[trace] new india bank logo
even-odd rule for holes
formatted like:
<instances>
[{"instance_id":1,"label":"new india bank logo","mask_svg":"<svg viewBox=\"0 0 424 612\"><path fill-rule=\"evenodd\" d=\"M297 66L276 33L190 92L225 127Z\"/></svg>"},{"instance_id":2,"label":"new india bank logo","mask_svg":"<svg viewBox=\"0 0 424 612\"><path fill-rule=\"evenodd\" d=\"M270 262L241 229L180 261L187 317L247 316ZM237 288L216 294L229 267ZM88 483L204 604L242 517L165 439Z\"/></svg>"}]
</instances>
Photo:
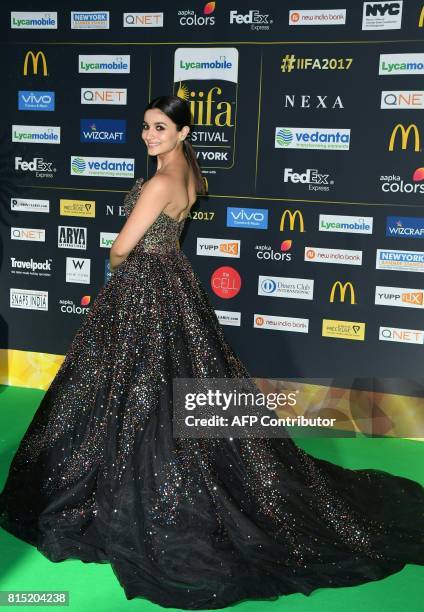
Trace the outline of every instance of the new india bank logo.
<instances>
[{"instance_id":1,"label":"new india bank logo","mask_svg":"<svg viewBox=\"0 0 424 612\"><path fill-rule=\"evenodd\" d=\"M420 139L420 133L416 124L410 124L406 127L402 124L398 123L393 129L390 137L388 149L390 151L394 151L395 146L395 142L400 140L402 150L406 150L408 147L408 143L412 134L413 134L414 150L416 152L421 152ZM398 139L397 138L398 133L400 135Z\"/></svg>"},{"instance_id":2,"label":"new india bank logo","mask_svg":"<svg viewBox=\"0 0 424 612\"><path fill-rule=\"evenodd\" d=\"M42 73L44 77L48 76L46 56L43 51L39 51L35 53L32 51L28 51L25 56L24 60L23 69L23 75L28 77L28 68L30 64L32 67L32 74L38 75L38 71L41 63ZM31 59L31 64L29 63Z\"/></svg>"}]
</instances>

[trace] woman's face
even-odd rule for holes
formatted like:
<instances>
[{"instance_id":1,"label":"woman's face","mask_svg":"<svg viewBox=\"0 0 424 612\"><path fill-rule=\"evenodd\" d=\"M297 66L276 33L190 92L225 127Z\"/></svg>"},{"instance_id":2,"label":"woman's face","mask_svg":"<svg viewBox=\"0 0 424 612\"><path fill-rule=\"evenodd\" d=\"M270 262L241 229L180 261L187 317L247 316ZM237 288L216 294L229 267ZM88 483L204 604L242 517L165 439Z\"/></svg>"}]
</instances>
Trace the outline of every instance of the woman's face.
<instances>
[{"instance_id":1,"label":"woman's face","mask_svg":"<svg viewBox=\"0 0 424 612\"><path fill-rule=\"evenodd\" d=\"M174 149L178 143L182 143L181 139L184 135L183 130L178 131L175 123L164 113L158 109L150 109L145 112L142 130L142 138L146 144L147 150L149 155L156 155L165 153Z\"/></svg>"}]
</instances>

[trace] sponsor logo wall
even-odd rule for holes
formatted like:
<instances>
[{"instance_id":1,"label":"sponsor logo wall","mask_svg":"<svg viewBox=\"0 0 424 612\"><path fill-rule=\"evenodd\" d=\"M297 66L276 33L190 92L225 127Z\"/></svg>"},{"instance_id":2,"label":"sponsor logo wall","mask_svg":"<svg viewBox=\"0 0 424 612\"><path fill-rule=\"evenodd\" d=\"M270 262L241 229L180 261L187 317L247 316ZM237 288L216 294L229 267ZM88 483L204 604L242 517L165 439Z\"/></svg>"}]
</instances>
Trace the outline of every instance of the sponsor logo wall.
<instances>
[{"instance_id":1,"label":"sponsor logo wall","mask_svg":"<svg viewBox=\"0 0 424 612\"><path fill-rule=\"evenodd\" d=\"M149 178L156 169L141 140L142 110L150 97L171 93L188 101L193 119L191 141L211 193L192 207L181 244L208 292L213 308L230 341L253 375L278 378L308 376L405 376L412 379L423 359L424 257L424 163L422 159L424 127L424 43L417 43L424 28L423 4L398 1L339 2L336 8L305 1L301 8L272 0L240 8L229 1L180 3L179 7L139 7L137 12L128 12L115 0L97 10L85 10L29 11L17 4L1 7L10 75L3 86L12 106L2 118L8 181L3 200L5 216L1 281L6 290L0 299L8 329L1 346L63 355L101 287L110 280L108 252L125 221L122 199L137 177Z\"/></svg>"}]
</instances>

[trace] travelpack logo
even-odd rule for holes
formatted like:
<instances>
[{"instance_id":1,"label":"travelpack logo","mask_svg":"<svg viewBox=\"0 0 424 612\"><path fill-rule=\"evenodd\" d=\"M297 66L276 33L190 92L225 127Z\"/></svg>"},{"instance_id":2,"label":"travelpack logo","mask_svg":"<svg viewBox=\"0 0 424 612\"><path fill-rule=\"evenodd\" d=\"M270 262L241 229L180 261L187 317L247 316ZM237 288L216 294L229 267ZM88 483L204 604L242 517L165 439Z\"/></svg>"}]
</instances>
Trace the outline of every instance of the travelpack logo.
<instances>
[{"instance_id":1,"label":"travelpack logo","mask_svg":"<svg viewBox=\"0 0 424 612\"><path fill-rule=\"evenodd\" d=\"M241 326L241 312L229 311L215 310L215 313L220 324L222 325Z\"/></svg>"},{"instance_id":2,"label":"travelpack logo","mask_svg":"<svg viewBox=\"0 0 424 612\"><path fill-rule=\"evenodd\" d=\"M91 11L87 12L71 11L71 29L109 29L109 11L103 11L99 12Z\"/></svg>"},{"instance_id":3,"label":"travelpack logo","mask_svg":"<svg viewBox=\"0 0 424 612\"><path fill-rule=\"evenodd\" d=\"M57 29L58 25L57 12L46 13L42 12L21 12L13 11L11 14L11 29Z\"/></svg>"},{"instance_id":4,"label":"travelpack logo","mask_svg":"<svg viewBox=\"0 0 424 612\"><path fill-rule=\"evenodd\" d=\"M163 19L163 13L123 13L123 27L163 27L164 24Z\"/></svg>"},{"instance_id":5,"label":"travelpack logo","mask_svg":"<svg viewBox=\"0 0 424 612\"><path fill-rule=\"evenodd\" d=\"M211 26L215 25L215 16L213 15L216 6L216 2L212 1L205 4L203 8L202 15L199 15L198 13L191 9L178 10L177 14L179 18L179 24L182 26L197 26L201 27L206 26Z\"/></svg>"},{"instance_id":6,"label":"travelpack logo","mask_svg":"<svg viewBox=\"0 0 424 612\"><path fill-rule=\"evenodd\" d=\"M18 91L18 110L23 111L55 111L55 93L51 91Z\"/></svg>"},{"instance_id":7,"label":"travelpack logo","mask_svg":"<svg viewBox=\"0 0 424 612\"><path fill-rule=\"evenodd\" d=\"M305 249L304 260L310 262L337 264L362 265L362 251L316 247L311 247L307 246Z\"/></svg>"},{"instance_id":8,"label":"travelpack logo","mask_svg":"<svg viewBox=\"0 0 424 612\"><path fill-rule=\"evenodd\" d=\"M293 26L314 25L344 25L346 22L346 9L331 9L327 10L289 10L289 25Z\"/></svg>"},{"instance_id":9,"label":"travelpack logo","mask_svg":"<svg viewBox=\"0 0 424 612\"><path fill-rule=\"evenodd\" d=\"M284 262L290 262L292 258L292 254L288 252L292 245L292 240L284 240L280 245L279 251L272 248L271 245L255 245L256 256L258 260L265 261L271 261L269 260Z\"/></svg>"},{"instance_id":10,"label":"travelpack logo","mask_svg":"<svg viewBox=\"0 0 424 612\"><path fill-rule=\"evenodd\" d=\"M118 235L118 233L102 232L100 232L100 241L99 246L102 248L106 248L110 249Z\"/></svg>"},{"instance_id":11,"label":"travelpack logo","mask_svg":"<svg viewBox=\"0 0 424 612\"><path fill-rule=\"evenodd\" d=\"M240 13L236 10L230 10L229 21L231 25L249 25L251 30L256 31L267 31L271 29L270 27L273 23L273 18L270 19L270 15L261 13L258 9L253 9L245 13Z\"/></svg>"},{"instance_id":12,"label":"travelpack logo","mask_svg":"<svg viewBox=\"0 0 424 612\"><path fill-rule=\"evenodd\" d=\"M24 161L22 157L15 157L15 171L28 172L35 173L36 178L54 178L54 175L57 171L55 167L53 167L53 162L47 162L44 158L40 157L33 158L31 161Z\"/></svg>"},{"instance_id":13,"label":"travelpack logo","mask_svg":"<svg viewBox=\"0 0 424 612\"><path fill-rule=\"evenodd\" d=\"M334 180L330 178L330 174L320 172L316 169L307 169L303 172L294 172L292 168L284 168L283 180L285 183L298 184L302 186L307 186L309 191L321 191L328 192L334 184Z\"/></svg>"},{"instance_id":14,"label":"travelpack logo","mask_svg":"<svg viewBox=\"0 0 424 612\"><path fill-rule=\"evenodd\" d=\"M240 258L240 240L230 240L215 238L207 238L197 237L197 247L196 254L199 255L226 257L231 257Z\"/></svg>"},{"instance_id":15,"label":"travelpack logo","mask_svg":"<svg viewBox=\"0 0 424 612\"><path fill-rule=\"evenodd\" d=\"M319 214L319 231L343 233L366 234L373 234L373 217L365 217L342 215L331 215Z\"/></svg>"},{"instance_id":16,"label":"travelpack logo","mask_svg":"<svg viewBox=\"0 0 424 612\"><path fill-rule=\"evenodd\" d=\"M350 301L351 305L358 303L356 301L355 291L353 286L351 282L349 281L343 283L338 280L333 283L330 293L329 302L333 304L335 300L336 290L338 294L341 302L345 302L346 294L349 289Z\"/></svg>"},{"instance_id":17,"label":"travelpack logo","mask_svg":"<svg viewBox=\"0 0 424 612\"><path fill-rule=\"evenodd\" d=\"M227 207L227 219L226 223L227 227L236 227L254 229L268 229L268 210L266 209L245 208Z\"/></svg>"},{"instance_id":18,"label":"travelpack logo","mask_svg":"<svg viewBox=\"0 0 424 612\"><path fill-rule=\"evenodd\" d=\"M253 314L254 321L253 328L264 329L268 329L280 331L285 331L303 333L308 333L309 329L309 319L290 317L275 316L271 315L257 314Z\"/></svg>"},{"instance_id":19,"label":"travelpack logo","mask_svg":"<svg viewBox=\"0 0 424 612\"><path fill-rule=\"evenodd\" d=\"M14 288L10 288L10 308L16 308L30 310L48 311L48 291Z\"/></svg>"},{"instance_id":20,"label":"travelpack logo","mask_svg":"<svg viewBox=\"0 0 424 612\"><path fill-rule=\"evenodd\" d=\"M95 142L100 141L112 144L121 144L126 142L126 120L94 119L80 119L80 142Z\"/></svg>"},{"instance_id":21,"label":"travelpack logo","mask_svg":"<svg viewBox=\"0 0 424 612\"><path fill-rule=\"evenodd\" d=\"M61 128L57 126L40 126L18 125L12 125L12 142L18 142L28 144L32 143L39 144L60 144L60 140Z\"/></svg>"},{"instance_id":22,"label":"travelpack logo","mask_svg":"<svg viewBox=\"0 0 424 612\"><path fill-rule=\"evenodd\" d=\"M66 199L60 199L60 216L71 216L93 218L95 217L95 201L78 200Z\"/></svg>"},{"instance_id":23,"label":"travelpack logo","mask_svg":"<svg viewBox=\"0 0 424 612\"><path fill-rule=\"evenodd\" d=\"M424 291L419 289L381 286L376 286L375 297L375 305L381 305L416 308L424 308Z\"/></svg>"},{"instance_id":24,"label":"travelpack logo","mask_svg":"<svg viewBox=\"0 0 424 612\"><path fill-rule=\"evenodd\" d=\"M350 129L319 128L275 127L275 148L302 149L339 150L349 150L350 144Z\"/></svg>"},{"instance_id":25,"label":"travelpack logo","mask_svg":"<svg viewBox=\"0 0 424 612\"><path fill-rule=\"evenodd\" d=\"M343 321L323 319L322 326L322 336L325 337L340 339L364 341L365 337L365 330L366 324L363 322L359 322Z\"/></svg>"},{"instance_id":26,"label":"travelpack logo","mask_svg":"<svg viewBox=\"0 0 424 612\"><path fill-rule=\"evenodd\" d=\"M399 217L389 216L386 220L386 237L417 238L424 238L424 218L408 217Z\"/></svg>"},{"instance_id":27,"label":"travelpack logo","mask_svg":"<svg viewBox=\"0 0 424 612\"><path fill-rule=\"evenodd\" d=\"M416 153L421 151L420 138L420 133L416 125L417 124L410 124L406 127L402 124L398 123L393 129L390 137L388 149L390 151L394 151L395 146L395 142L399 142L400 138L401 149L405 151L408 147L408 144L410 140L411 132L413 135L413 140L412 138L414 145L413 149ZM399 138L396 137L400 134Z\"/></svg>"},{"instance_id":28,"label":"travelpack logo","mask_svg":"<svg viewBox=\"0 0 424 612\"><path fill-rule=\"evenodd\" d=\"M384 341L388 341L405 343L420 344L424 344L424 330L415 330L409 329L388 327L384 326L380 326L379 331L379 340Z\"/></svg>"},{"instance_id":29,"label":"travelpack logo","mask_svg":"<svg viewBox=\"0 0 424 612\"><path fill-rule=\"evenodd\" d=\"M413 272L424 272L424 252L397 250L377 249L376 254L376 269Z\"/></svg>"},{"instance_id":30,"label":"travelpack logo","mask_svg":"<svg viewBox=\"0 0 424 612\"><path fill-rule=\"evenodd\" d=\"M381 91L381 104L380 108L382 109L397 110L395 109L406 110L406 109L417 110L424 109L424 91L414 91L409 90L405 91Z\"/></svg>"},{"instance_id":31,"label":"travelpack logo","mask_svg":"<svg viewBox=\"0 0 424 612\"><path fill-rule=\"evenodd\" d=\"M405 182L399 175L380 176L381 186L382 191L386 193L394 193L415 194L419 193L420 194L424 193L424 175L424 168L418 168L413 172L412 179L413 182Z\"/></svg>"},{"instance_id":32,"label":"travelpack logo","mask_svg":"<svg viewBox=\"0 0 424 612\"><path fill-rule=\"evenodd\" d=\"M46 230L38 228L31 228L11 227L11 240L30 241L45 242L45 238Z\"/></svg>"},{"instance_id":33,"label":"travelpack logo","mask_svg":"<svg viewBox=\"0 0 424 612\"><path fill-rule=\"evenodd\" d=\"M234 147L237 107L236 109L238 74L238 50L234 48L179 48L175 50L174 67L174 91L176 95L186 101L190 108L193 128L191 135L191 142L195 148L198 159L204 169L213 168L231 168L234 164Z\"/></svg>"},{"instance_id":34,"label":"travelpack logo","mask_svg":"<svg viewBox=\"0 0 424 612\"><path fill-rule=\"evenodd\" d=\"M118 89L108 88L81 88L81 104L102 105L127 105L127 89L125 88Z\"/></svg>"},{"instance_id":35,"label":"travelpack logo","mask_svg":"<svg viewBox=\"0 0 424 612\"><path fill-rule=\"evenodd\" d=\"M274 297L313 300L314 280L312 279L294 278L285 277L263 276L258 276L258 295Z\"/></svg>"},{"instance_id":36,"label":"travelpack logo","mask_svg":"<svg viewBox=\"0 0 424 612\"><path fill-rule=\"evenodd\" d=\"M392 2L384 0L385 1L380 1L364 2L363 7L363 11L362 30L385 30L400 29L401 27L403 2L400 0Z\"/></svg>"},{"instance_id":37,"label":"travelpack logo","mask_svg":"<svg viewBox=\"0 0 424 612\"><path fill-rule=\"evenodd\" d=\"M283 101L283 108L320 109L345 109L340 96L336 96L328 100L329 96L327 95L313 95L301 94L297 95L293 94L284 94Z\"/></svg>"},{"instance_id":38,"label":"travelpack logo","mask_svg":"<svg viewBox=\"0 0 424 612\"><path fill-rule=\"evenodd\" d=\"M400 54L380 54L379 67L379 75L391 75L389 76L415 74L420 75L424 74L424 53L404 53Z\"/></svg>"},{"instance_id":39,"label":"travelpack logo","mask_svg":"<svg viewBox=\"0 0 424 612\"><path fill-rule=\"evenodd\" d=\"M50 213L50 204L49 200L28 199L24 198L11 198L11 211L33 212Z\"/></svg>"},{"instance_id":40,"label":"travelpack logo","mask_svg":"<svg viewBox=\"0 0 424 612\"><path fill-rule=\"evenodd\" d=\"M240 291L242 284L242 280L240 275L236 269L230 266L223 266L218 268L212 273L210 282L212 289L217 296L223 299L230 299L236 296Z\"/></svg>"},{"instance_id":41,"label":"travelpack logo","mask_svg":"<svg viewBox=\"0 0 424 612\"><path fill-rule=\"evenodd\" d=\"M339 57L325 58L309 57L300 57L291 53L287 53L282 56L280 66L281 72L285 73L285 72L289 73L295 70L349 70L352 65L353 58Z\"/></svg>"},{"instance_id":42,"label":"travelpack logo","mask_svg":"<svg viewBox=\"0 0 424 612\"><path fill-rule=\"evenodd\" d=\"M38 75L40 69L44 77L48 76L47 62L44 52L40 51L35 53L32 51L28 51L25 56L24 60L23 69L23 75L28 77L29 70L29 66L32 66L32 75ZM41 69L40 67L41 63Z\"/></svg>"},{"instance_id":43,"label":"travelpack logo","mask_svg":"<svg viewBox=\"0 0 424 612\"><path fill-rule=\"evenodd\" d=\"M91 73L89 74L103 73L107 74L111 73L126 74L130 73L130 56L128 55L119 56L113 55L79 55L79 73Z\"/></svg>"},{"instance_id":44,"label":"travelpack logo","mask_svg":"<svg viewBox=\"0 0 424 612\"><path fill-rule=\"evenodd\" d=\"M58 248L66 248L75 249L86 250L87 246L87 228L83 227L62 226L58 226Z\"/></svg>"},{"instance_id":45,"label":"travelpack logo","mask_svg":"<svg viewBox=\"0 0 424 612\"><path fill-rule=\"evenodd\" d=\"M68 257L66 257L66 282L71 283L90 284L91 259Z\"/></svg>"},{"instance_id":46,"label":"travelpack logo","mask_svg":"<svg viewBox=\"0 0 424 612\"><path fill-rule=\"evenodd\" d=\"M32 258L29 260L18 259L10 256L11 274L25 276L47 277L51 277L52 258L48 258L43 261L37 261Z\"/></svg>"},{"instance_id":47,"label":"travelpack logo","mask_svg":"<svg viewBox=\"0 0 424 612\"><path fill-rule=\"evenodd\" d=\"M59 299L60 311L65 314L69 314L86 315L90 310L89 305L91 301L91 296L85 294L76 305L75 300L65 299Z\"/></svg>"},{"instance_id":48,"label":"travelpack logo","mask_svg":"<svg viewBox=\"0 0 424 612\"><path fill-rule=\"evenodd\" d=\"M131 158L116 158L94 157L89 157L71 156L71 175L80 176L103 177L128 178L134 178L134 170L135 160Z\"/></svg>"}]
</instances>

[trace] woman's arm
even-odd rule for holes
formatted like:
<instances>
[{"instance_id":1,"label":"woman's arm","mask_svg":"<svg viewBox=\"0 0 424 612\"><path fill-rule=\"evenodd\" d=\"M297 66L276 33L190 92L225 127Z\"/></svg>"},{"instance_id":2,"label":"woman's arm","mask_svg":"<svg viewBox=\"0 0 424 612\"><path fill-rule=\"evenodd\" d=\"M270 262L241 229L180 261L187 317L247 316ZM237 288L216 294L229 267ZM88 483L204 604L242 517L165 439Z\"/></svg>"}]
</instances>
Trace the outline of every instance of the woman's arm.
<instances>
[{"instance_id":1,"label":"woman's arm","mask_svg":"<svg viewBox=\"0 0 424 612\"><path fill-rule=\"evenodd\" d=\"M168 177L164 175L154 175L142 188L140 195L120 233L119 233L110 250L110 268L113 273L120 264L124 262L132 250L164 209L170 203L172 196L172 180Z\"/></svg>"}]
</instances>

